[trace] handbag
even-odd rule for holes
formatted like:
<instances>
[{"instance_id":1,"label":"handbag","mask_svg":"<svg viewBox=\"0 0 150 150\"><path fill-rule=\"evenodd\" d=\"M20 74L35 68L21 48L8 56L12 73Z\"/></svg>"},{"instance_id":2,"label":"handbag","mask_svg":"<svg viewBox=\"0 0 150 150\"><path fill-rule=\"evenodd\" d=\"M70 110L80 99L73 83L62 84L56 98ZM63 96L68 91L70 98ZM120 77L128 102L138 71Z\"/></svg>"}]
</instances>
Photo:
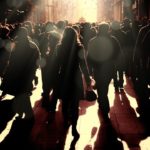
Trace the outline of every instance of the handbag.
<instances>
[{"instance_id":1,"label":"handbag","mask_svg":"<svg viewBox=\"0 0 150 150\"><path fill-rule=\"evenodd\" d=\"M94 79L91 79L91 85L92 86L88 87L87 86L84 75L82 73L82 77L83 91L83 95L82 100L86 100L90 102L92 102L96 100L97 99L97 95L93 88L93 82L95 82Z\"/></svg>"},{"instance_id":2,"label":"handbag","mask_svg":"<svg viewBox=\"0 0 150 150\"><path fill-rule=\"evenodd\" d=\"M86 90L86 91L84 99L91 102L96 100L97 98L97 96L94 90L90 89L92 90Z\"/></svg>"}]
</instances>

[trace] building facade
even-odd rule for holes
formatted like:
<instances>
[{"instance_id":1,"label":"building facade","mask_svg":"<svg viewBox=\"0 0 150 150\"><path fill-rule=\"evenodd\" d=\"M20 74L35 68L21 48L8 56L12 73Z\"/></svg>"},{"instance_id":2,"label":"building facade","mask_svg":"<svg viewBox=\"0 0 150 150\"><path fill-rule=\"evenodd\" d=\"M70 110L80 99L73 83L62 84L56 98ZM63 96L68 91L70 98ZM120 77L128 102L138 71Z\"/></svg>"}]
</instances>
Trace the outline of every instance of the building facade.
<instances>
[{"instance_id":1,"label":"building facade","mask_svg":"<svg viewBox=\"0 0 150 150\"><path fill-rule=\"evenodd\" d=\"M113 0L113 18L116 20L121 20L126 17L132 19L130 20L137 18L135 19L140 19L145 17L146 18L150 18L150 1L144 0Z\"/></svg>"},{"instance_id":2,"label":"building facade","mask_svg":"<svg viewBox=\"0 0 150 150\"><path fill-rule=\"evenodd\" d=\"M72 23L78 22L81 18L93 20L93 22L108 21L116 20L119 21L123 20L123 18L128 17L126 18L134 19L135 17L139 19L142 17L146 16L148 19L150 16L150 1L142 0L95 0L91 1L83 0L71 0L73 1L67 0L42 0L37 3L32 9L29 19L33 21L34 22L44 22L51 21L56 22L60 20L67 20Z\"/></svg>"},{"instance_id":3,"label":"building facade","mask_svg":"<svg viewBox=\"0 0 150 150\"><path fill-rule=\"evenodd\" d=\"M123 18L123 1L121 0L113 0L113 19L117 21L121 21Z\"/></svg>"}]
</instances>

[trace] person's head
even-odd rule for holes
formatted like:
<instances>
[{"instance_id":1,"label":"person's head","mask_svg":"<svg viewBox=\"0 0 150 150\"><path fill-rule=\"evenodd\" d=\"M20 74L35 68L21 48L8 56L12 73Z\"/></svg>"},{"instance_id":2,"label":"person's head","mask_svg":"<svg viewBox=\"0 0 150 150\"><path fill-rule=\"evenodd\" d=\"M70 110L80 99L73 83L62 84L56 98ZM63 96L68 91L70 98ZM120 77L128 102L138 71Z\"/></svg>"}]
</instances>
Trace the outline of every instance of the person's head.
<instances>
[{"instance_id":1,"label":"person's head","mask_svg":"<svg viewBox=\"0 0 150 150\"><path fill-rule=\"evenodd\" d=\"M98 35L107 35L109 31L110 27L108 23L104 22L103 22L99 24L98 27Z\"/></svg>"},{"instance_id":2,"label":"person's head","mask_svg":"<svg viewBox=\"0 0 150 150\"><path fill-rule=\"evenodd\" d=\"M77 25L73 25L72 28L75 29L80 35L80 27Z\"/></svg>"},{"instance_id":3,"label":"person's head","mask_svg":"<svg viewBox=\"0 0 150 150\"><path fill-rule=\"evenodd\" d=\"M119 30L120 28L120 23L117 21L113 21L111 24L111 29L115 31Z\"/></svg>"},{"instance_id":4,"label":"person's head","mask_svg":"<svg viewBox=\"0 0 150 150\"><path fill-rule=\"evenodd\" d=\"M56 27L55 27L54 23L49 21L49 23L48 21L45 25L45 32L49 32L55 30Z\"/></svg>"},{"instance_id":5,"label":"person's head","mask_svg":"<svg viewBox=\"0 0 150 150\"><path fill-rule=\"evenodd\" d=\"M23 25L25 26L28 31L28 33L31 37L32 36L33 30L33 25L31 21L25 21Z\"/></svg>"},{"instance_id":6,"label":"person's head","mask_svg":"<svg viewBox=\"0 0 150 150\"><path fill-rule=\"evenodd\" d=\"M22 40L22 41L28 38L28 30L24 27L20 27L17 32L17 40L20 40L18 41Z\"/></svg>"},{"instance_id":7,"label":"person's head","mask_svg":"<svg viewBox=\"0 0 150 150\"><path fill-rule=\"evenodd\" d=\"M56 25L57 29L61 32L63 32L66 26L66 22L64 21L58 21Z\"/></svg>"},{"instance_id":8,"label":"person's head","mask_svg":"<svg viewBox=\"0 0 150 150\"><path fill-rule=\"evenodd\" d=\"M75 43L79 43L79 36L76 30L71 27L66 27L63 33L62 42L65 43L71 44Z\"/></svg>"}]
</instances>

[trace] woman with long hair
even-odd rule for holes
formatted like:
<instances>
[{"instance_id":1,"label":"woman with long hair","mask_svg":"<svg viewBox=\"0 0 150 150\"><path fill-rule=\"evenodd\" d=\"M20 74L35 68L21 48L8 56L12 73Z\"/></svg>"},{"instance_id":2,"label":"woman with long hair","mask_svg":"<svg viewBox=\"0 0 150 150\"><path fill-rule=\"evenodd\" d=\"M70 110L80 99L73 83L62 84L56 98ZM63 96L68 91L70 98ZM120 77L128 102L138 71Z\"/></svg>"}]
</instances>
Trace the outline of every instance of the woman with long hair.
<instances>
[{"instance_id":1,"label":"woman with long hair","mask_svg":"<svg viewBox=\"0 0 150 150\"><path fill-rule=\"evenodd\" d=\"M85 50L83 46L80 42L78 37L79 37L78 33L71 27L66 27L64 31L63 36L61 42L58 46L57 50L58 54L58 60L59 66L60 72L59 70L60 80L60 96L62 100L62 111L65 125L72 125L72 135L74 136L78 136L79 138L79 134L76 128L79 113L78 115L79 99L80 99L83 92L82 78L81 69L84 74L87 83L89 86L91 82L89 74L85 56Z\"/></svg>"}]
</instances>

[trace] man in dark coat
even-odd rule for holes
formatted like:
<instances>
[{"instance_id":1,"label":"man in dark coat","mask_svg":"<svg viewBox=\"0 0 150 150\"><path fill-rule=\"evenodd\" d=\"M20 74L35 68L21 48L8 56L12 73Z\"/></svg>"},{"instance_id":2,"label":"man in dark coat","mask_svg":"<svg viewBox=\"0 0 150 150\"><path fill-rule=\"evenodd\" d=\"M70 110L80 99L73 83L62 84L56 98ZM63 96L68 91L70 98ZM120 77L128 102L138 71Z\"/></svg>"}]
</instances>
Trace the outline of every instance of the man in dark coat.
<instances>
[{"instance_id":1,"label":"man in dark coat","mask_svg":"<svg viewBox=\"0 0 150 150\"><path fill-rule=\"evenodd\" d=\"M37 65L37 60L39 59L40 53L39 55L39 50L35 43L32 42L28 37L28 33L26 29L27 28L21 27L18 32L14 48L12 51L9 62L9 64L4 75L0 88L3 92L4 93L16 96L22 93L26 93L31 94L33 87L32 82L35 76L36 70L38 68Z\"/></svg>"},{"instance_id":2,"label":"man in dark coat","mask_svg":"<svg viewBox=\"0 0 150 150\"><path fill-rule=\"evenodd\" d=\"M108 94L108 89L110 82L114 75L115 67L115 61L120 51L120 47L118 41L113 37L108 34L109 29L109 25L106 23L101 23L99 26L97 36L92 39L89 43L88 50L88 60L90 67L92 67L94 78L96 82L96 87L98 95L99 110L101 110L100 113L101 111L104 120L108 120L109 106L109 102L107 94Z\"/></svg>"}]
</instances>

